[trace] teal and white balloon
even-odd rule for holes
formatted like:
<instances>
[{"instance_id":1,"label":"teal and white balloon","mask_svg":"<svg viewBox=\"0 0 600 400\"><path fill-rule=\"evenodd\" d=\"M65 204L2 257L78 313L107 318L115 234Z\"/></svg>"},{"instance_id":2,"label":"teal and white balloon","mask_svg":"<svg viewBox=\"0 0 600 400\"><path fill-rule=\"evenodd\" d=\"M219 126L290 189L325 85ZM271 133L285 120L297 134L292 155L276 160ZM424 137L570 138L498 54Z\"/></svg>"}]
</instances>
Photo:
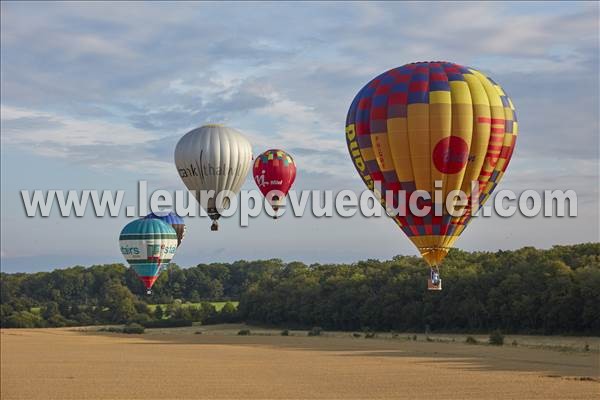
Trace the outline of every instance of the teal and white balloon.
<instances>
[{"instance_id":1,"label":"teal and white balloon","mask_svg":"<svg viewBox=\"0 0 600 400\"><path fill-rule=\"evenodd\" d=\"M228 191L237 196L246 178L251 167L252 157L252 148L250 143L240 131L222 125L210 124L193 130L184 135L177 144L175 151L175 164L181 178L188 189L193 192L200 205L204 208L213 222L211 229L218 230L218 221L222 211L229 207L229 198L225 196L219 197L219 193ZM202 191L215 191L212 197L202 195Z\"/></svg>"},{"instance_id":2,"label":"teal and white balloon","mask_svg":"<svg viewBox=\"0 0 600 400\"><path fill-rule=\"evenodd\" d=\"M163 265L167 265L175 254L178 243L178 239L177 234L173 227L158 219L138 219L127 224L121 232L119 239L120 248L123 255L131 268L133 268L149 294L151 293L151 288L158 277Z\"/></svg>"}]
</instances>

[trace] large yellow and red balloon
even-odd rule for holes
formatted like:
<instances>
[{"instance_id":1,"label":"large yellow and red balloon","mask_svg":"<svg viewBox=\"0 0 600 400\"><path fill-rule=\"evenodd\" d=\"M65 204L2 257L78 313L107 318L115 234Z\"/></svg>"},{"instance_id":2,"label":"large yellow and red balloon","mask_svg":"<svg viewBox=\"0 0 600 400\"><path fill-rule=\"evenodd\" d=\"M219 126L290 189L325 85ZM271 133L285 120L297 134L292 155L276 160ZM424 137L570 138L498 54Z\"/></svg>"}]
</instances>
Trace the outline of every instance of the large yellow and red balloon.
<instances>
[{"instance_id":1,"label":"large yellow and red balloon","mask_svg":"<svg viewBox=\"0 0 600 400\"><path fill-rule=\"evenodd\" d=\"M406 198L392 197L394 203L407 200L412 192L419 190L427 191L434 200L434 190L441 190L442 200L453 190L462 190L469 198L464 215L459 217L450 215L445 209L443 215L435 215L435 200L423 202L420 206L429 205L432 211L422 217L408 209L405 216L394 216L394 220L419 250L426 261L432 266L436 266L442 261L477 209L472 210L472 180L479 193L479 206L486 201L504 174L512 155L518 131L515 110L513 104L501 87L490 78L475 69L447 62L416 62L390 70L376 77L360 90L350 106L346 123L346 138L349 151L356 168L367 186L379 197L384 207L393 206L380 191L406 191Z\"/></svg>"}]
</instances>

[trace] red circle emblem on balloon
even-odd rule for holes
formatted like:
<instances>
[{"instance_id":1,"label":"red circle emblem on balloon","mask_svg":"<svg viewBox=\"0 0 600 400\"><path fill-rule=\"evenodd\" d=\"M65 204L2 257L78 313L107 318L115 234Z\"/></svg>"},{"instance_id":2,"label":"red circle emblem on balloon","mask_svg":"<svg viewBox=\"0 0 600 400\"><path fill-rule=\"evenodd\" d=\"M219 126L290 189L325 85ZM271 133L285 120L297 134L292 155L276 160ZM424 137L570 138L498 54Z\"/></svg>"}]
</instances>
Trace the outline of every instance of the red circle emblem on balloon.
<instances>
[{"instance_id":1,"label":"red circle emblem on balloon","mask_svg":"<svg viewBox=\"0 0 600 400\"><path fill-rule=\"evenodd\" d=\"M433 161L435 166L440 172L448 174L454 174L462 170L467 163L469 148L467 143L462 138L454 136L450 136L442 139L436 144L433 150Z\"/></svg>"}]
</instances>

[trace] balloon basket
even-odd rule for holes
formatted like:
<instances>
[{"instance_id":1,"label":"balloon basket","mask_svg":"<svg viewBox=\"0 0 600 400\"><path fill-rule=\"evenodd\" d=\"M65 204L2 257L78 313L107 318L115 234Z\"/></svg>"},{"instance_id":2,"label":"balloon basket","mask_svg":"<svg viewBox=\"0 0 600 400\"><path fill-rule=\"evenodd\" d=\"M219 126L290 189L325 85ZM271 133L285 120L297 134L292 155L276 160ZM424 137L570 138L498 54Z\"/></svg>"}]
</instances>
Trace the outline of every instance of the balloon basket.
<instances>
[{"instance_id":1,"label":"balloon basket","mask_svg":"<svg viewBox=\"0 0 600 400\"><path fill-rule=\"evenodd\" d=\"M147 288L146 293L147 295L151 295L152 294L152 290L148 289Z\"/></svg>"},{"instance_id":2,"label":"balloon basket","mask_svg":"<svg viewBox=\"0 0 600 400\"><path fill-rule=\"evenodd\" d=\"M278 219L279 217L278 213L279 209L284 208L284 207L282 204L281 206L277 205L271 206L274 212L274 214L272 216L273 219Z\"/></svg>"},{"instance_id":3,"label":"balloon basket","mask_svg":"<svg viewBox=\"0 0 600 400\"><path fill-rule=\"evenodd\" d=\"M441 291L442 289L442 279L439 279L437 284L434 284L430 277L429 279L428 277L427 288L428 290L433 291Z\"/></svg>"},{"instance_id":4,"label":"balloon basket","mask_svg":"<svg viewBox=\"0 0 600 400\"><path fill-rule=\"evenodd\" d=\"M218 223L215 221L214 221L211 226L211 231L218 231Z\"/></svg>"}]
</instances>

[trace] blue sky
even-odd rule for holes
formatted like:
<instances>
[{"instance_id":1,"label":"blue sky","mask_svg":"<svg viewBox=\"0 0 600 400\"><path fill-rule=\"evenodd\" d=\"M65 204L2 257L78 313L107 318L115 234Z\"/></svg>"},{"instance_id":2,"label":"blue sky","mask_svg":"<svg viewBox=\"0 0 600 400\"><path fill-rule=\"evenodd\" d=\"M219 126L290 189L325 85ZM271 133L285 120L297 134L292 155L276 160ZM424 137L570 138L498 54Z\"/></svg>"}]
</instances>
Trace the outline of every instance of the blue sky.
<instances>
[{"instance_id":1,"label":"blue sky","mask_svg":"<svg viewBox=\"0 0 600 400\"><path fill-rule=\"evenodd\" d=\"M2 228L1 253L2 271L37 270L99 262L121 262L117 237L127 218L69 217L27 218L20 200L20 189L127 189L127 198L133 205L137 179L147 179L153 188L183 189L171 160L177 138L205 122L224 122L247 133L256 152L277 146L295 155L299 171L296 189L363 189L345 149L344 126L346 111L356 92L373 76L388 69L418 60L446 60L479 68L500 83L516 104L521 130L513 160L500 187L514 190L575 189L579 199L578 218L489 218L473 221L456 245L468 250L512 249L528 245L539 247L598 240L599 80L598 3L586 3L296 3L32 3L2 2L1 60ZM276 222L263 215L242 229L235 219L224 221L219 234L209 233L206 219L188 220L188 236L174 260L184 266L202 262L275 257L308 262L339 262L417 253L393 222L384 219L296 218L287 215Z\"/></svg>"}]
</instances>

